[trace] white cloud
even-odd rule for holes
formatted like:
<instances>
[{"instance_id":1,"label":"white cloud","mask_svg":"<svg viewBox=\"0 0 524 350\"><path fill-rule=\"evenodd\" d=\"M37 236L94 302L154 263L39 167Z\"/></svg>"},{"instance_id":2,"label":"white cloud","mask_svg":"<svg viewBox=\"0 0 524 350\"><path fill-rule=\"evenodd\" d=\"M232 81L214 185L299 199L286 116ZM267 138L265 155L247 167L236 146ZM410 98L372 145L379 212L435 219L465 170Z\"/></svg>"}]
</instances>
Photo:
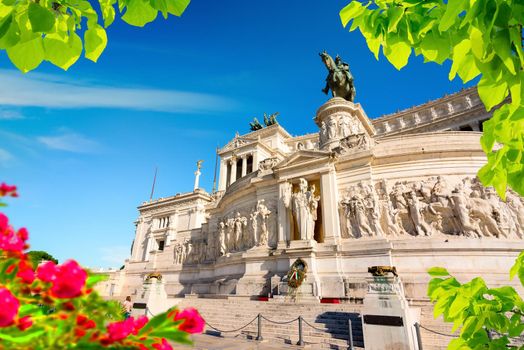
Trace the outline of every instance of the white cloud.
<instances>
[{"instance_id":1,"label":"white cloud","mask_svg":"<svg viewBox=\"0 0 524 350\"><path fill-rule=\"evenodd\" d=\"M102 247L99 249L100 255L100 261L106 265L108 265L111 267L116 267L118 268L124 264L124 261L130 257L130 246L113 246L111 247Z\"/></svg>"},{"instance_id":2,"label":"white cloud","mask_svg":"<svg viewBox=\"0 0 524 350\"><path fill-rule=\"evenodd\" d=\"M25 119L25 117L20 111L12 109L4 108L0 107L0 120L14 120Z\"/></svg>"},{"instance_id":3,"label":"white cloud","mask_svg":"<svg viewBox=\"0 0 524 350\"><path fill-rule=\"evenodd\" d=\"M75 81L62 78L57 76L32 72L25 75L13 70L0 70L0 105L8 106L39 107L63 109L80 108L108 108L144 110L178 113L189 113L223 111L231 108L233 104L231 100L215 95L174 90L168 90L137 87L128 87L105 85L90 81Z\"/></svg>"},{"instance_id":4,"label":"white cloud","mask_svg":"<svg viewBox=\"0 0 524 350\"><path fill-rule=\"evenodd\" d=\"M13 159L14 158L11 153L10 153L4 149L1 149L0 147L0 167L7 167L8 165Z\"/></svg>"},{"instance_id":5,"label":"white cloud","mask_svg":"<svg viewBox=\"0 0 524 350\"><path fill-rule=\"evenodd\" d=\"M38 141L46 146L51 149L71 152L78 153L95 153L99 151L101 147L97 142L79 134L68 132L60 135L54 136L45 136L37 137Z\"/></svg>"}]
</instances>

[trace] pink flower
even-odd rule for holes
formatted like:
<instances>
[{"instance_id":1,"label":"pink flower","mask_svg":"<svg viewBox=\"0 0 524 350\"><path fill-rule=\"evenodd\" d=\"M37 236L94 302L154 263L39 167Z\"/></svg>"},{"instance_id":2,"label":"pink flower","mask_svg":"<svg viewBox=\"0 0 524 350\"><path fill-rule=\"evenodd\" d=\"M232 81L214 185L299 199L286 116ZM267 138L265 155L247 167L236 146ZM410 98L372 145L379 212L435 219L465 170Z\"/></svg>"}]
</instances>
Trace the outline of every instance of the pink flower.
<instances>
[{"instance_id":1,"label":"pink flower","mask_svg":"<svg viewBox=\"0 0 524 350\"><path fill-rule=\"evenodd\" d=\"M17 191L17 187L15 186L11 186L4 183L0 184L0 197L5 196L17 197L18 195L16 191Z\"/></svg>"},{"instance_id":2,"label":"pink flower","mask_svg":"<svg viewBox=\"0 0 524 350\"><path fill-rule=\"evenodd\" d=\"M111 323L107 325L108 332L108 336L111 342L119 341L124 339L132 333L135 329L134 321L133 316L123 321L120 321Z\"/></svg>"},{"instance_id":3,"label":"pink flower","mask_svg":"<svg viewBox=\"0 0 524 350\"><path fill-rule=\"evenodd\" d=\"M0 213L0 250L11 252L22 252L26 245L25 241L28 239L28 235L27 231L24 227L17 232L16 233L13 229L9 224L8 218L4 214Z\"/></svg>"},{"instance_id":4,"label":"pink flower","mask_svg":"<svg viewBox=\"0 0 524 350\"><path fill-rule=\"evenodd\" d=\"M56 279L57 271L57 266L54 262L50 261L48 261L38 266L37 271L37 277L44 282L51 282L55 280Z\"/></svg>"},{"instance_id":5,"label":"pink flower","mask_svg":"<svg viewBox=\"0 0 524 350\"><path fill-rule=\"evenodd\" d=\"M165 338L162 338L162 342L160 343L156 343L152 344L152 347L158 350L173 350L172 346L167 342Z\"/></svg>"},{"instance_id":6,"label":"pink flower","mask_svg":"<svg viewBox=\"0 0 524 350\"><path fill-rule=\"evenodd\" d=\"M30 284L34 281L35 277L35 274L33 270L31 265L26 261L25 260L21 260L19 264L17 275L17 277L21 278L24 283Z\"/></svg>"},{"instance_id":7,"label":"pink flower","mask_svg":"<svg viewBox=\"0 0 524 350\"><path fill-rule=\"evenodd\" d=\"M205 322L201 316L196 309L192 308L188 308L180 312L176 311L175 310L174 321L183 320L183 322L179 325L179 329L182 331L193 334L196 333L200 333L204 330Z\"/></svg>"},{"instance_id":8,"label":"pink flower","mask_svg":"<svg viewBox=\"0 0 524 350\"><path fill-rule=\"evenodd\" d=\"M75 260L69 260L61 265L57 265L51 261L49 261L39 266L37 270L37 277L44 282L52 282L53 284L51 292L54 297L61 298L73 298L81 295L87 278L87 274Z\"/></svg>"},{"instance_id":9,"label":"pink flower","mask_svg":"<svg viewBox=\"0 0 524 350\"><path fill-rule=\"evenodd\" d=\"M4 288L0 288L0 327L7 327L13 324L16 316L17 316L20 305L18 300L8 289Z\"/></svg>"},{"instance_id":10,"label":"pink flower","mask_svg":"<svg viewBox=\"0 0 524 350\"><path fill-rule=\"evenodd\" d=\"M135 334L136 335L140 329L144 327L147 323L149 321L147 316L143 315L134 320L134 327L133 334Z\"/></svg>"},{"instance_id":11,"label":"pink flower","mask_svg":"<svg viewBox=\"0 0 524 350\"><path fill-rule=\"evenodd\" d=\"M81 295L87 278L87 274L75 260L68 260L63 264L56 267L55 279L51 281L54 283L50 291L54 297L61 298L73 298Z\"/></svg>"},{"instance_id":12,"label":"pink flower","mask_svg":"<svg viewBox=\"0 0 524 350\"><path fill-rule=\"evenodd\" d=\"M31 318L31 316L24 316L18 320L18 323L17 327L21 330L23 331L28 328L32 326L33 322Z\"/></svg>"}]
</instances>

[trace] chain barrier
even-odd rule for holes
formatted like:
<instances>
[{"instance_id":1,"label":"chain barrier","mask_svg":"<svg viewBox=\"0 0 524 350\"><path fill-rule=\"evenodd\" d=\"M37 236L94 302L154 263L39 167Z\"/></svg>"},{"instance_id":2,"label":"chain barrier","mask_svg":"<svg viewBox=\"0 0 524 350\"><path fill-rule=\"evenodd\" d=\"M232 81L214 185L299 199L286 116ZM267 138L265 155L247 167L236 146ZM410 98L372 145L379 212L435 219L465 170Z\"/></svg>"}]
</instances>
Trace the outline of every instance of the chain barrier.
<instances>
[{"instance_id":1,"label":"chain barrier","mask_svg":"<svg viewBox=\"0 0 524 350\"><path fill-rule=\"evenodd\" d=\"M297 321L299 319L298 317L292 320L288 321L281 322L277 321L274 321L267 318L265 316L261 315L262 318L267 321L271 323L278 324L287 324Z\"/></svg>"},{"instance_id":2,"label":"chain barrier","mask_svg":"<svg viewBox=\"0 0 524 350\"><path fill-rule=\"evenodd\" d=\"M326 332L326 329L322 329L315 326L314 326L308 322L303 318L302 317L303 322L304 322L309 326L314 329L318 331L325 332Z\"/></svg>"},{"instance_id":3,"label":"chain barrier","mask_svg":"<svg viewBox=\"0 0 524 350\"><path fill-rule=\"evenodd\" d=\"M222 330L215 327L211 325L206 321L205 322L207 326L219 332L224 333L230 333L237 332L245 328L251 324L256 320L258 319L258 314L255 318L245 325L237 329L231 330Z\"/></svg>"},{"instance_id":4,"label":"chain barrier","mask_svg":"<svg viewBox=\"0 0 524 350\"><path fill-rule=\"evenodd\" d=\"M453 335L447 334L432 330L420 324L419 323L419 327L425 330L438 335L454 338L458 338L458 336L457 335Z\"/></svg>"},{"instance_id":5,"label":"chain barrier","mask_svg":"<svg viewBox=\"0 0 524 350\"><path fill-rule=\"evenodd\" d=\"M148 312L151 316L151 317L155 317L157 315L155 315L149 310L150 309L146 307L146 317Z\"/></svg>"},{"instance_id":6,"label":"chain barrier","mask_svg":"<svg viewBox=\"0 0 524 350\"><path fill-rule=\"evenodd\" d=\"M206 326L212 329L221 333L233 333L238 332L246 328L258 319L258 333L257 340L263 340L261 333L262 332L261 325L261 320L263 319L271 323L283 325L292 323L298 320L299 324L299 341L296 345L304 345L303 337L302 332L302 322L306 323L310 327L318 331L323 332L327 332L327 330L319 328L313 325L300 316L294 319L287 321L275 321L268 318L258 313L251 321L244 325L236 329L230 330L223 330L216 327L212 325L205 321ZM350 349L353 349L351 322L349 331L350 333L349 337ZM152 317L156 316L146 307L146 315L149 313Z\"/></svg>"}]
</instances>

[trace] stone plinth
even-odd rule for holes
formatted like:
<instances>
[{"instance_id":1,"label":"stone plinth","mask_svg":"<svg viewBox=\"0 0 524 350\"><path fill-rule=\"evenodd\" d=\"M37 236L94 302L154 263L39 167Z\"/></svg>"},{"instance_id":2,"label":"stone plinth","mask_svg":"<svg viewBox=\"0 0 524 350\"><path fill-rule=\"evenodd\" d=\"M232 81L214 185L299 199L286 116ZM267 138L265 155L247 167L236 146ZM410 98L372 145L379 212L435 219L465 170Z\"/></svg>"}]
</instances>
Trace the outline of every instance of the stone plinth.
<instances>
[{"instance_id":1,"label":"stone plinth","mask_svg":"<svg viewBox=\"0 0 524 350\"><path fill-rule=\"evenodd\" d=\"M416 349L416 341L414 329L414 323L418 321L420 316L420 309L410 308L404 294L402 284L399 278L395 277L373 277L367 278L368 286L368 290L364 299L363 316L363 322L364 342L367 350L412 350Z\"/></svg>"},{"instance_id":2,"label":"stone plinth","mask_svg":"<svg viewBox=\"0 0 524 350\"><path fill-rule=\"evenodd\" d=\"M321 150L335 150L340 147L345 148L349 148L362 147L364 143L368 146L372 138L375 134L375 130L369 119L360 105L347 101L342 98L336 97L331 99L319 108L315 118L315 122L320 129L319 138L319 145Z\"/></svg>"}]
</instances>

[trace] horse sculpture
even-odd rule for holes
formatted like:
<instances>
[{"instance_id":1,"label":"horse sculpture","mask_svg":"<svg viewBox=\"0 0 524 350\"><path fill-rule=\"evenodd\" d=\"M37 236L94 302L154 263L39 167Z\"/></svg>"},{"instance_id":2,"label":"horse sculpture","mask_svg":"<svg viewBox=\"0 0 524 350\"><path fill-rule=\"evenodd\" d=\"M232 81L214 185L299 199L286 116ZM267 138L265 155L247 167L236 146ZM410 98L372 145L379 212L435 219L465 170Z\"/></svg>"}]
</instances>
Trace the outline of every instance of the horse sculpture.
<instances>
[{"instance_id":1,"label":"horse sculpture","mask_svg":"<svg viewBox=\"0 0 524 350\"><path fill-rule=\"evenodd\" d=\"M351 102L354 101L356 90L354 86L352 74L349 69L349 65L346 63L337 55L335 61L325 50L319 54L329 72L326 81L326 87L322 90L326 95L331 90L333 97L341 97Z\"/></svg>"}]
</instances>

